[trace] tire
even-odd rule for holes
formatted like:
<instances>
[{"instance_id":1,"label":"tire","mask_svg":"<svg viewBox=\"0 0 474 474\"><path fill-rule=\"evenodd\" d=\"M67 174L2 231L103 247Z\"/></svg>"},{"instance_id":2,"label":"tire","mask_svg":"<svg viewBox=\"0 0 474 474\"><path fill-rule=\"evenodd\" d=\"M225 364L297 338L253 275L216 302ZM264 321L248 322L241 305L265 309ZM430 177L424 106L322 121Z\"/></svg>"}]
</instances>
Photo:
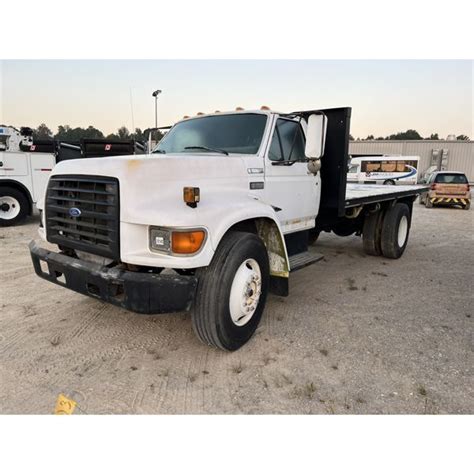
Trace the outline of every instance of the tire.
<instances>
[{"instance_id":1,"label":"tire","mask_svg":"<svg viewBox=\"0 0 474 474\"><path fill-rule=\"evenodd\" d=\"M24 193L12 187L4 186L0 186L0 227L14 226L26 219L29 212L29 203L27 198Z\"/></svg>"},{"instance_id":2,"label":"tire","mask_svg":"<svg viewBox=\"0 0 474 474\"><path fill-rule=\"evenodd\" d=\"M386 211L383 221L381 233L381 248L383 256L387 258L396 259L400 258L404 251L408 242L411 219L409 207L403 203L398 203Z\"/></svg>"},{"instance_id":3,"label":"tire","mask_svg":"<svg viewBox=\"0 0 474 474\"><path fill-rule=\"evenodd\" d=\"M308 233L308 245L313 245L318 239L320 235L321 231L317 230L314 228L312 229L310 229Z\"/></svg>"},{"instance_id":4,"label":"tire","mask_svg":"<svg viewBox=\"0 0 474 474\"><path fill-rule=\"evenodd\" d=\"M464 210L469 210L470 208L470 200L467 201L467 202L463 207Z\"/></svg>"},{"instance_id":5,"label":"tire","mask_svg":"<svg viewBox=\"0 0 474 474\"><path fill-rule=\"evenodd\" d=\"M381 245L381 229L383 218L383 211L379 211L366 215L364 221L362 234L363 238L363 248L365 253L369 255L375 256L379 256L382 254Z\"/></svg>"},{"instance_id":6,"label":"tire","mask_svg":"<svg viewBox=\"0 0 474 474\"><path fill-rule=\"evenodd\" d=\"M266 247L259 237L254 234L243 232L229 232L222 239L210 265L198 271L198 285L192 312L192 320L193 328L198 338L206 344L223 350L232 351L239 349L251 338L258 326L264 310L269 284L269 262ZM252 312L251 306L243 312L243 304L249 302L255 306ZM244 290L255 291L252 301L252 295L244 296ZM247 284L249 280L253 281L251 285ZM240 318L240 310L244 314Z\"/></svg>"},{"instance_id":7,"label":"tire","mask_svg":"<svg viewBox=\"0 0 474 474\"><path fill-rule=\"evenodd\" d=\"M433 208L433 204L430 199L429 196L426 196L425 203L425 207L428 208Z\"/></svg>"},{"instance_id":8,"label":"tire","mask_svg":"<svg viewBox=\"0 0 474 474\"><path fill-rule=\"evenodd\" d=\"M394 180L389 179L383 182L385 183L382 184L387 185L394 185L396 184Z\"/></svg>"}]
</instances>

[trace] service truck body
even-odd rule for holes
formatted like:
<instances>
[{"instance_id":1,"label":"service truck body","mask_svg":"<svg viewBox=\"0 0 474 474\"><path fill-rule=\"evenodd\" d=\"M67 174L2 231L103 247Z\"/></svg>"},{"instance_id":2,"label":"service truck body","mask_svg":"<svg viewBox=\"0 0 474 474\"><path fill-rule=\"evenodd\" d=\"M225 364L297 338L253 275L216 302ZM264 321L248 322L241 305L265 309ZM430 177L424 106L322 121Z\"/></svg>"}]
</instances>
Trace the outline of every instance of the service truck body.
<instances>
[{"instance_id":1,"label":"service truck body","mask_svg":"<svg viewBox=\"0 0 474 474\"><path fill-rule=\"evenodd\" d=\"M19 130L14 127L0 126L0 226L11 226L19 224L28 216L32 214L35 204L43 198L50 174L55 165L62 161L81 158L112 156L137 153L143 152L143 145L130 140L83 139L76 143L69 143L57 140L33 140L33 130L27 127L23 127Z\"/></svg>"},{"instance_id":2,"label":"service truck body","mask_svg":"<svg viewBox=\"0 0 474 474\"><path fill-rule=\"evenodd\" d=\"M339 235L362 234L365 253L399 258L406 247L411 219L412 201L426 188L370 186L370 191L346 186L350 107L283 114L266 110L219 113L185 119L174 126L151 155L88 160L86 166L77 160L60 163L54 168L44 200L40 237L59 246L60 252L48 251L32 241L30 249L36 273L44 279L139 313L159 313L192 309L194 331L202 341L221 349L236 350L253 335L263 312L267 292L289 295L289 273L323 258L311 244L322 231L332 231Z\"/></svg>"}]
</instances>

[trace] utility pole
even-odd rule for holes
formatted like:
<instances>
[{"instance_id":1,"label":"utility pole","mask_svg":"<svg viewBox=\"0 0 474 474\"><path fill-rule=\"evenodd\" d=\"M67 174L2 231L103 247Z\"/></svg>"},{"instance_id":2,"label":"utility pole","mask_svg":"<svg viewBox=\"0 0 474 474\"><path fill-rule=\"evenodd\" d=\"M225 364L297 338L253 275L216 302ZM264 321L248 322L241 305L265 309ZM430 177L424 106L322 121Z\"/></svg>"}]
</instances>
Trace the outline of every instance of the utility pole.
<instances>
[{"instance_id":1,"label":"utility pole","mask_svg":"<svg viewBox=\"0 0 474 474\"><path fill-rule=\"evenodd\" d=\"M159 90L155 90L152 94L152 95L155 99L155 128L159 127L158 126L157 121L157 101L158 95L163 91Z\"/></svg>"}]
</instances>

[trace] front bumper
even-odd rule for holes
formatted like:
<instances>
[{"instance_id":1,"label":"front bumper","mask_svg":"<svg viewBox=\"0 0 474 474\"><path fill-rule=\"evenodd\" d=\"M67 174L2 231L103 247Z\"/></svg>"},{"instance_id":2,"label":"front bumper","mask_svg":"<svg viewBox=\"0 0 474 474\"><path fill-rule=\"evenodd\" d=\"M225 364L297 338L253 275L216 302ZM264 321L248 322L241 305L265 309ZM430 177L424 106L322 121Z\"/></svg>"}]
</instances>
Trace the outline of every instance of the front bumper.
<instances>
[{"instance_id":1,"label":"front bumper","mask_svg":"<svg viewBox=\"0 0 474 474\"><path fill-rule=\"evenodd\" d=\"M36 274L42 278L85 295L94 297L134 312L145 314L156 314L189 310L193 300L197 284L197 277L189 276L132 272L116 268L111 268L94 263L83 261L63 254L50 251L39 247L34 240L29 243L30 254ZM47 263L47 272L42 270L40 261Z\"/></svg>"}]
</instances>

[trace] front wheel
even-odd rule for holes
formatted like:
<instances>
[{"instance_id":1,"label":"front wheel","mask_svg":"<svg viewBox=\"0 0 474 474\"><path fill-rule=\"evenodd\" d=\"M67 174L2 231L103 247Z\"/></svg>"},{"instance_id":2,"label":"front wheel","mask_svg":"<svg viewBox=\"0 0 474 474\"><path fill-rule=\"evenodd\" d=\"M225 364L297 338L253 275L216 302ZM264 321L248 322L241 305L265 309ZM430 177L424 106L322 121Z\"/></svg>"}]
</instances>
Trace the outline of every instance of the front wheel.
<instances>
[{"instance_id":1,"label":"front wheel","mask_svg":"<svg viewBox=\"0 0 474 474\"><path fill-rule=\"evenodd\" d=\"M24 193L12 187L2 186L0 189L0 226L4 227L16 225L22 221L28 216L29 206L28 200Z\"/></svg>"},{"instance_id":2,"label":"front wheel","mask_svg":"<svg viewBox=\"0 0 474 474\"><path fill-rule=\"evenodd\" d=\"M264 310L268 290L269 278L269 266L268 255L264 244L259 237L251 233L239 232L229 232L222 240L210 265L198 271L199 281L192 313L193 329L200 340L209 345L223 350L234 351L244 345L252 336L258 326Z\"/></svg>"},{"instance_id":3,"label":"front wheel","mask_svg":"<svg viewBox=\"0 0 474 474\"><path fill-rule=\"evenodd\" d=\"M464 210L469 210L470 208L470 200L467 201L467 202L463 207Z\"/></svg>"},{"instance_id":4,"label":"front wheel","mask_svg":"<svg viewBox=\"0 0 474 474\"><path fill-rule=\"evenodd\" d=\"M386 180L385 180L383 184L386 185L394 185L396 184L394 180L390 179Z\"/></svg>"}]
</instances>

